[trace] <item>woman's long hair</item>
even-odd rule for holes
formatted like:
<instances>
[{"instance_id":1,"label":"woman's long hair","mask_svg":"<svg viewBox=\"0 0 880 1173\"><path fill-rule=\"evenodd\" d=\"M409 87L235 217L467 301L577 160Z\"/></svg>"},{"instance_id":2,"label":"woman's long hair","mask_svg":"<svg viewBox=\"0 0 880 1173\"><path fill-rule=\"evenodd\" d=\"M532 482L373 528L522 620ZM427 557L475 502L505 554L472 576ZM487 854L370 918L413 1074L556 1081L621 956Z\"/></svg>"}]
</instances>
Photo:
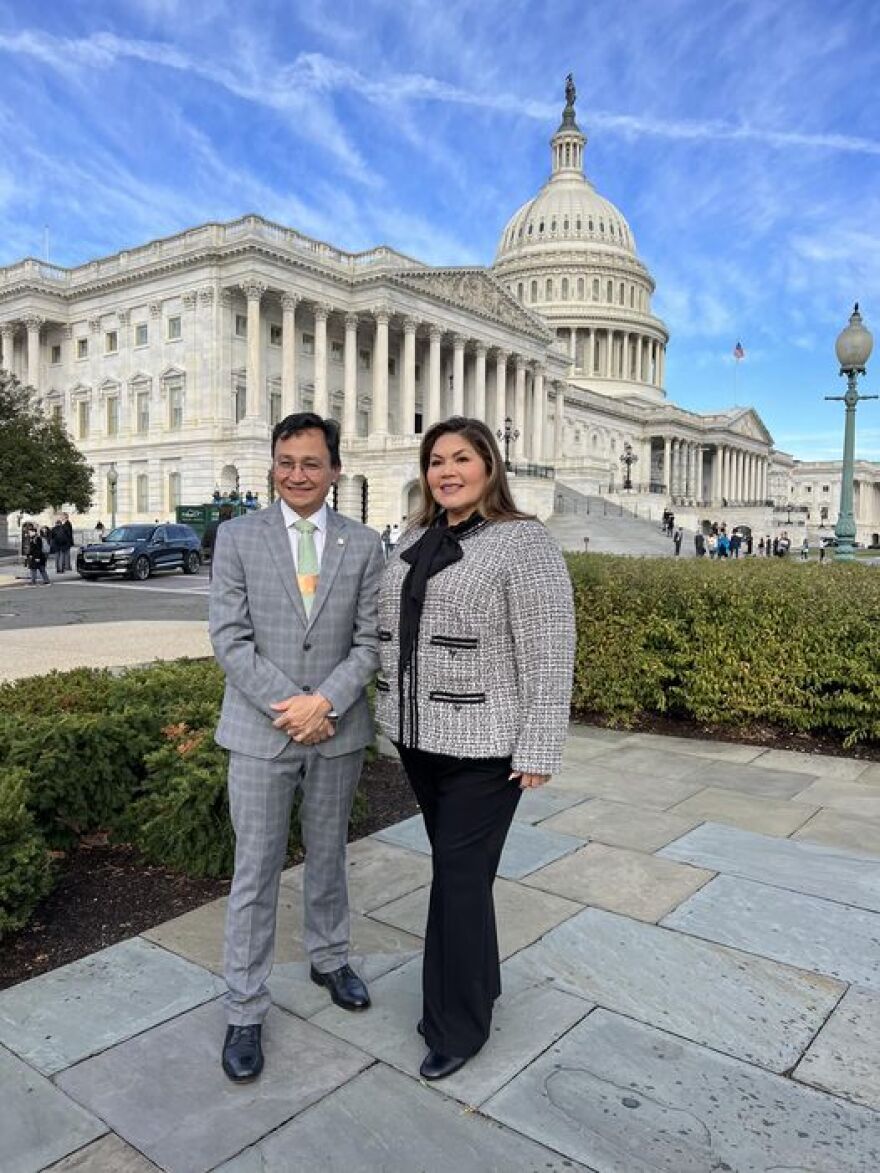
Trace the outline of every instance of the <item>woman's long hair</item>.
<instances>
[{"instance_id":1,"label":"woman's long hair","mask_svg":"<svg viewBox=\"0 0 880 1173\"><path fill-rule=\"evenodd\" d=\"M448 434L459 435L469 443L484 462L488 478L483 498L477 507L483 517L491 521L529 520L534 517L517 509L507 478L505 466L495 439L487 425L479 419L454 416L434 424L425 433L421 443L419 456L421 500L417 509L408 520L411 527L426 527L432 525L443 510L434 500L427 482L427 473L434 446L441 437Z\"/></svg>"}]
</instances>

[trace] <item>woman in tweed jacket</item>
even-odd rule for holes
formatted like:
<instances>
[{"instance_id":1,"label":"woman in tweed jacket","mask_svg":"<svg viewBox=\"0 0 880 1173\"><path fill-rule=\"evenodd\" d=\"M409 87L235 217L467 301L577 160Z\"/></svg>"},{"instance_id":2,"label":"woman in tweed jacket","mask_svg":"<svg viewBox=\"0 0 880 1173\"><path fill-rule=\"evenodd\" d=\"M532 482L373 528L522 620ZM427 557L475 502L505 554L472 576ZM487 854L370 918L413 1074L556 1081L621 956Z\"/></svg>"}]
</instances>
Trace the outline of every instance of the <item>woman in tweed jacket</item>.
<instances>
[{"instance_id":1,"label":"woman in tweed jacket","mask_svg":"<svg viewBox=\"0 0 880 1173\"><path fill-rule=\"evenodd\" d=\"M500 973L492 889L501 852L523 788L542 786L559 766L568 722L575 637L571 585L560 551L541 523L516 509L495 439L482 421L455 416L427 430L420 449L422 507L387 565L379 595L381 672L377 685L377 714L383 730L394 742L420 804L432 847L433 875L423 968L423 1020L417 1025L430 1048L420 1072L427 1079L439 1079L459 1069L488 1039L493 1003L500 993Z\"/></svg>"}]
</instances>

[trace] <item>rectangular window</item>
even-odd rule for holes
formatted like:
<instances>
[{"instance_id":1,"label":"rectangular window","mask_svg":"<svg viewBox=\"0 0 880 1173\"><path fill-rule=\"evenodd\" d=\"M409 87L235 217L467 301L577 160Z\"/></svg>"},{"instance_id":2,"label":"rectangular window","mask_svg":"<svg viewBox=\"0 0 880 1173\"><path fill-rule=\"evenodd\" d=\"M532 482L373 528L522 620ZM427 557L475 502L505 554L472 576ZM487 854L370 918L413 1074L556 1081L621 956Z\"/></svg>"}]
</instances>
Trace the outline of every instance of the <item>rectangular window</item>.
<instances>
[{"instance_id":1,"label":"rectangular window","mask_svg":"<svg viewBox=\"0 0 880 1173\"><path fill-rule=\"evenodd\" d=\"M234 399L235 421L237 423L242 421L246 417L247 401L246 387L244 383L237 383L234 388Z\"/></svg>"},{"instance_id":2,"label":"rectangular window","mask_svg":"<svg viewBox=\"0 0 880 1173\"><path fill-rule=\"evenodd\" d=\"M338 363L342 363L344 358L344 343L334 340L330 342L330 356L332 361Z\"/></svg>"},{"instance_id":3,"label":"rectangular window","mask_svg":"<svg viewBox=\"0 0 880 1173\"><path fill-rule=\"evenodd\" d=\"M106 427L108 436L117 436L119 429L119 397L114 395L108 398L106 402Z\"/></svg>"},{"instance_id":4,"label":"rectangular window","mask_svg":"<svg viewBox=\"0 0 880 1173\"><path fill-rule=\"evenodd\" d=\"M269 331L269 341L270 345L278 347L282 346L282 340L283 334L281 326L270 322Z\"/></svg>"},{"instance_id":5,"label":"rectangular window","mask_svg":"<svg viewBox=\"0 0 880 1173\"><path fill-rule=\"evenodd\" d=\"M315 339L313 334L307 333L302 333L302 352L309 355L314 355L315 351Z\"/></svg>"},{"instance_id":6,"label":"rectangular window","mask_svg":"<svg viewBox=\"0 0 880 1173\"><path fill-rule=\"evenodd\" d=\"M823 485L822 488L822 492L827 494L830 490L830 486L828 485Z\"/></svg>"},{"instance_id":7,"label":"rectangular window","mask_svg":"<svg viewBox=\"0 0 880 1173\"><path fill-rule=\"evenodd\" d=\"M84 359L88 357L88 338L79 338L77 341L77 359Z\"/></svg>"},{"instance_id":8,"label":"rectangular window","mask_svg":"<svg viewBox=\"0 0 880 1173\"><path fill-rule=\"evenodd\" d=\"M275 391L270 392L270 426L273 427L282 419L282 397L281 392Z\"/></svg>"},{"instance_id":9,"label":"rectangular window","mask_svg":"<svg viewBox=\"0 0 880 1173\"><path fill-rule=\"evenodd\" d=\"M174 511L181 504L181 474L177 472L173 472L168 474L168 506L169 512Z\"/></svg>"},{"instance_id":10,"label":"rectangular window","mask_svg":"<svg viewBox=\"0 0 880 1173\"><path fill-rule=\"evenodd\" d=\"M148 327L147 323L137 323L135 326L135 346L146 346L148 343Z\"/></svg>"},{"instance_id":11,"label":"rectangular window","mask_svg":"<svg viewBox=\"0 0 880 1173\"><path fill-rule=\"evenodd\" d=\"M63 409L61 404L54 404L52 407L52 418L55 423L61 425L63 421Z\"/></svg>"},{"instance_id":12,"label":"rectangular window","mask_svg":"<svg viewBox=\"0 0 880 1173\"><path fill-rule=\"evenodd\" d=\"M390 376L396 376L396 358L392 357L389 357L388 362L388 372Z\"/></svg>"},{"instance_id":13,"label":"rectangular window","mask_svg":"<svg viewBox=\"0 0 880 1173\"><path fill-rule=\"evenodd\" d=\"M61 363L62 349L60 344L53 344L51 347L51 354L50 361L53 365L57 365Z\"/></svg>"},{"instance_id":14,"label":"rectangular window","mask_svg":"<svg viewBox=\"0 0 880 1173\"><path fill-rule=\"evenodd\" d=\"M136 479L136 508L138 513L145 513L149 511L149 478L147 473L140 473Z\"/></svg>"},{"instance_id":15,"label":"rectangular window","mask_svg":"<svg viewBox=\"0 0 880 1173\"><path fill-rule=\"evenodd\" d=\"M167 337L168 341L177 340L182 337L181 318L178 316L168 318L167 323Z\"/></svg>"},{"instance_id":16,"label":"rectangular window","mask_svg":"<svg viewBox=\"0 0 880 1173\"><path fill-rule=\"evenodd\" d=\"M77 403L78 439L84 439L88 438L89 432L89 426L90 406L88 401L82 400Z\"/></svg>"},{"instance_id":17,"label":"rectangular window","mask_svg":"<svg viewBox=\"0 0 880 1173\"><path fill-rule=\"evenodd\" d=\"M358 365L361 370L371 370L371 351L362 349L358 353Z\"/></svg>"},{"instance_id":18,"label":"rectangular window","mask_svg":"<svg viewBox=\"0 0 880 1173\"><path fill-rule=\"evenodd\" d=\"M247 315L237 314L235 316L235 326L234 330L237 337L243 338L247 338Z\"/></svg>"},{"instance_id":19,"label":"rectangular window","mask_svg":"<svg viewBox=\"0 0 880 1173\"><path fill-rule=\"evenodd\" d=\"M183 422L183 389L179 383L171 383L168 388L169 406L169 427L173 430L180 430Z\"/></svg>"},{"instance_id":20,"label":"rectangular window","mask_svg":"<svg viewBox=\"0 0 880 1173\"><path fill-rule=\"evenodd\" d=\"M137 396L137 433L140 435L145 435L149 432L150 414L150 396L148 392L140 392Z\"/></svg>"},{"instance_id":21,"label":"rectangular window","mask_svg":"<svg viewBox=\"0 0 880 1173\"><path fill-rule=\"evenodd\" d=\"M114 330L105 332L105 353L109 354L118 353L118 332Z\"/></svg>"}]
</instances>

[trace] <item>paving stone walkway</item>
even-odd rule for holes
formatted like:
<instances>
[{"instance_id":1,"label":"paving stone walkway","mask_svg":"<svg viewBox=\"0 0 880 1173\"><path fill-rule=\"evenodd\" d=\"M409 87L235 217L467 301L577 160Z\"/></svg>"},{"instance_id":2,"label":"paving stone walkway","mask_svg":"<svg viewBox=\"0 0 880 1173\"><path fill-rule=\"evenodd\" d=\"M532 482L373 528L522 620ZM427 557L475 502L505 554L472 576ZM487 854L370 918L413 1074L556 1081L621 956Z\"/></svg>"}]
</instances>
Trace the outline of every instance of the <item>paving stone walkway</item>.
<instances>
[{"instance_id":1,"label":"paving stone walkway","mask_svg":"<svg viewBox=\"0 0 880 1173\"><path fill-rule=\"evenodd\" d=\"M4 1173L148 1173L344 1171L348 1173L511 1173L584 1169L602 1173L876 1173L880 1168L880 767L859 761L573 726L562 771L546 789L524 795L496 884L504 988L487 1047L455 1077L431 1087L419 1080L420 949L431 873L426 841L418 820L407 820L351 847L353 959L371 983L373 1008L362 1016L343 1013L309 979L301 942L301 869L284 873L263 1078L235 1087L220 1072L222 899L61 969L0 993L0 1166Z\"/></svg>"}]
</instances>

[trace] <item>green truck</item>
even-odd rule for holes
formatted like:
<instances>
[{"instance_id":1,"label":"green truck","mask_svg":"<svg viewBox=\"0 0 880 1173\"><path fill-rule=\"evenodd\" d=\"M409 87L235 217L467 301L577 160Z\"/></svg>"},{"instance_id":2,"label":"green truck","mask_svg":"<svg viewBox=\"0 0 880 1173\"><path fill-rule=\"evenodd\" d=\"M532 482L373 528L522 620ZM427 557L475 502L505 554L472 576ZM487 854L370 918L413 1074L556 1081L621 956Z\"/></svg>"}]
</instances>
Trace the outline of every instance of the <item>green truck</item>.
<instances>
[{"instance_id":1,"label":"green truck","mask_svg":"<svg viewBox=\"0 0 880 1173\"><path fill-rule=\"evenodd\" d=\"M228 505L235 517L251 511L243 501L217 500L205 504L195 505L182 505L177 507L175 513L176 523L189 525L202 538L209 522L219 520L219 512L222 505Z\"/></svg>"}]
</instances>

